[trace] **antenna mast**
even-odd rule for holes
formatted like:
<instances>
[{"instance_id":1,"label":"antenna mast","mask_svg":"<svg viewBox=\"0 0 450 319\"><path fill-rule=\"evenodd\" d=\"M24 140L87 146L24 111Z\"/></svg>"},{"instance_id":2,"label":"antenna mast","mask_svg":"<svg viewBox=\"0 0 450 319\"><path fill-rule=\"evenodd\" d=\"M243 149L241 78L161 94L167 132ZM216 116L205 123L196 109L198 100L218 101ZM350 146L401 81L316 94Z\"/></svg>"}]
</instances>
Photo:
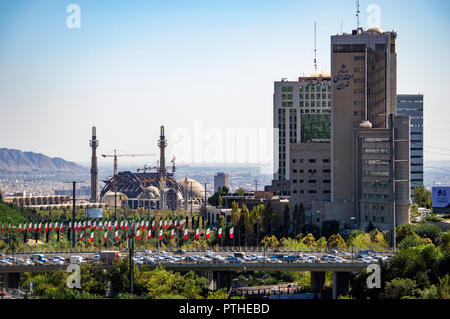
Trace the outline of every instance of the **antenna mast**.
<instances>
[{"instance_id":1,"label":"antenna mast","mask_svg":"<svg viewBox=\"0 0 450 319\"><path fill-rule=\"evenodd\" d=\"M359 29L359 12L360 14L359 6L360 8L359 4L359 0L357 0L356 3L356 7L357 11L356 9L357 24L357 29Z\"/></svg>"},{"instance_id":2,"label":"antenna mast","mask_svg":"<svg viewBox=\"0 0 450 319\"><path fill-rule=\"evenodd\" d=\"M316 72L317 70L317 65L316 61L317 63L316 54L316 21L314 24L314 68Z\"/></svg>"}]
</instances>

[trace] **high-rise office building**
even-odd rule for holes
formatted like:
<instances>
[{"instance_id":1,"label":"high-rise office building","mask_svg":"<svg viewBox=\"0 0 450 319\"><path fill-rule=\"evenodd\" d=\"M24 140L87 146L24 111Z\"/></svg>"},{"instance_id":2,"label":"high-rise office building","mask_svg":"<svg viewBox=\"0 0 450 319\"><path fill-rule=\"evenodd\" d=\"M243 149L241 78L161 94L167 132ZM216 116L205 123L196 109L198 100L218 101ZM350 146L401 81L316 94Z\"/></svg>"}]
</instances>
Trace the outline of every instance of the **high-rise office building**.
<instances>
[{"instance_id":1,"label":"high-rise office building","mask_svg":"<svg viewBox=\"0 0 450 319\"><path fill-rule=\"evenodd\" d=\"M223 172L218 172L214 177L214 190L217 191L219 187L222 188L225 186L225 187L229 188L229 184L228 175L227 175Z\"/></svg>"},{"instance_id":2,"label":"high-rise office building","mask_svg":"<svg viewBox=\"0 0 450 319\"><path fill-rule=\"evenodd\" d=\"M410 117L410 167L411 189L411 200L413 193L415 187L423 186L423 94L397 94L397 114L403 114Z\"/></svg>"},{"instance_id":3,"label":"high-rise office building","mask_svg":"<svg viewBox=\"0 0 450 319\"><path fill-rule=\"evenodd\" d=\"M316 138L324 138L329 139L331 135L331 83L329 73L323 73L317 72L308 77L301 77L296 81L290 81L282 80L274 83L273 107L274 129L278 131L278 137L274 136L274 160L276 168L273 179L274 179L273 185L276 185L276 181L290 181L290 143L304 143ZM289 190L289 184L286 189Z\"/></svg>"},{"instance_id":4,"label":"high-rise office building","mask_svg":"<svg viewBox=\"0 0 450 319\"><path fill-rule=\"evenodd\" d=\"M331 159L332 163L331 192L331 201L354 201L354 179L355 169L353 159L353 139L354 129L359 127L360 123L364 121L369 121L373 128L388 128L388 114L396 114L396 53L395 48L396 32L384 32L374 27L366 31L360 28L349 34L331 36L331 59L332 99L333 110L331 124Z\"/></svg>"}]
</instances>

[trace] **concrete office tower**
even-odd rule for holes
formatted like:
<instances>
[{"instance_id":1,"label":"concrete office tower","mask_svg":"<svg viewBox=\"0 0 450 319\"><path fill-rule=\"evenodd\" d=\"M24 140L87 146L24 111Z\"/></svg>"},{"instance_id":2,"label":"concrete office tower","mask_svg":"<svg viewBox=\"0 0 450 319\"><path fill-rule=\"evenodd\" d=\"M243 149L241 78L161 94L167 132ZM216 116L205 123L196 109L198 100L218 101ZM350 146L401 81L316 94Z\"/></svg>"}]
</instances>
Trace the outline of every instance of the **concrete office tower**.
<instances>
[{"instance_id":1,"label":"concrete office tower","mask_svg":"<svg viewBox=\"0 0 450 319\"><path fill-rule=\"evenodd\" d=\"M287 81L285 80L274 82L273 108L274 130L274 158L275 170L272 185L276 186L278 181L286 181L290 180L290 143L304 143L309 141L314 138L330 138L331 134L331 84L329 72L315 72L309 77L299 77L297 81ZM286 183L287 186L285 195L289 195L289 187Z\"/></svg>"},{"instance_id":2,"label":"concrete office tower","mask_svg":"<svg viewBox=\"0 0 450 319\"><path fill-rule=\"evenodd\" d=\"M356 168L352 159L354 154L353 145L353 130L359 127L360 123L366 120L370 122L373 128L388 128L388 114L396 114L396 55L395 48L396 32L384 32L377 28L372 28L366 31L360 28L349 34L336 35L331 37L331 57L332 101L333 108L331 124L331 159L332 163L331 194L332 201L345 202L354 201L354 173Z\"/></svg>"},{"instance_id":3,"label":"concrete office tower","mask_svg":"<svg viewBox=\"0 0 450 319\"><path fill-rule=\"evenodd\" d=\"M419 94L416 95L412 94L397 94L397 114L403 114L410 117L410 139L411 143L410 148L410 168L411 190L411 201L413 193L415 187L423 186L423 95Z\"/></svg>"},{"instance_id":4,"label":"concrete office tower","mask_svg":"<svg viewBox=\"0 0 450 319\"><path fill-rule=\"evenodd\" d=\"M223 188L224 186L228 188L229 188L229 177L223 172L218 172L214 177L214 190L217 191L219 187Z\"/></svg>"},{"instance_id":5,"label":"concrete office tower","mask_svg":"<svg viewBox=\"0 0 450 319\"><path fill-rule=\"evenodd\" d=\"M97 184L98 176L98 170L97 163L96 148L98 147L99 143L96 136L96 126L92 127L92 138L90 141L90 145L92 150L91 165L91 193L90 202L97 202L97 192L98 188Z\"/></svg>"},{"instance_id":6,"label":"concrete office tower","mask_svg":"<svg viewBox=\"0 0 450 319\"><path fill-rule=\"evenodd\" d=\"M353 163L356 168L353 193L355 197L354 206L354 214L358 228L365 228L371 223L380 230L392 229L395 225L409 223L410 186L409 181L409 117L404 115L395 115L391 114L388 118L388 128L373 128L368 120L361 122L359 128L355 128L353 145L354 153ZM394 224L393 216L396 216Z\"/></svg>"},{"instance_id":7,"label":"concrete office tower","mask_svg":"<svg viewBox=\"0 0 450 319\"><path fill-rule=\"evenodd\" d=\"M291 207L302 204L306 210L310 210L313 201L330 201L331 172L330 153L330 140L315 140L305 143L291 143L290 146L291 161L290 159L291 170L290 174L291 180L291 186L290 197Z\"/></svg>"}]
</instances>

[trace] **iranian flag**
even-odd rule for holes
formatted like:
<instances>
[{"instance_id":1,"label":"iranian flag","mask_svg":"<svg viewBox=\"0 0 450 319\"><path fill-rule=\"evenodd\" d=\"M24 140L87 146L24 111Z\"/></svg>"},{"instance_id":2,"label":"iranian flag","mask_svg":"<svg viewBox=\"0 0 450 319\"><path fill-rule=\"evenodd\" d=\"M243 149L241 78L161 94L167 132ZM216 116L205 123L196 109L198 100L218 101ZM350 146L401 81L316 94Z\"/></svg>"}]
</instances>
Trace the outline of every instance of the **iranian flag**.
<instances>
[{"instance_id":1,"label":"iranian flag","mask_svg":"<svg viewBox=\"0 0 450 319\"><path fill-rule=\"evenodd\" d=\"M77 224L77 231L80 231L81 229L81 225L82 227L81 222L80 220Z\"/></svg>"},{"instance_id":2,"label":"iranian flag","mask_svg":"<svg viewBox=\"0 0 450 319\"><path fill-rule=\"evenodd\" d=\"M86 221L83 221L83 226L82 224L83 230L84 232L86 229Z\"/></svg>"},{"instance_id":3,"label":"iranian flag","mask_svg":"<svg viewBox=\"0 0 450 319\"><path fill-rule=\"evenodd\" d=\"M94 232L91 232L91 234L90 238L91 244L94 240Z\"/></svg>"},{"instance_id":4,"label":"iranian flag","mask_svg":"<svg viewBox=\"0 0 450 319\"><path fill-rule=\"evenodd\" d=\"M9 224L8 227L8 232L11 232L11 224Z\"/></svg>"},{"instance_id":5,"label":"iranian flag","mask_svg":"<svg viewBox=\"0 0 450 319\"><path fill-rule=\"evenodd\" d=\"M115 241L118 241L119 237L118 232L117 230L115 233Z\"/></svg>"},{"instance_id":6,"label":"iranian flag","mask_svg":"<svg viewBox=\"0 0 450 319\"><path fill-rule=\"evenodd\" d=\"M174 236L174 230L172 227L171 233L171 237L173 240Z\"/></svg>"},{"instance_id":7,"label":"iranian flag","mask_svg":"<svg viewBox=\"0 0 450 319\"><path fill-rule=\"evenodd\" d=\"M139 242L140 238L140 230L137 230L136 234L136 238Z\"/></svg>"},{"instance_id":8,"label":"iranian flag","mask_svg":"<svg viewBox=\"0 0 450 319\"><path fill-rule=\"evenodd\" d=\"M109 221L108 224L108 230L111 230L111 221Z\"/></svg>"},{"instance_id":9,"label":"iranian flag","mask_svg":"<svg viewBox=\"0 0 450 319\"><path fill-rule=\"evenodd\" d=\"M218 234L218 238L222 238L222 228L219 228Z\"/></svg>"},{"instance_id":10,"label":"iranian flag","mask_svg":"<svg viewBox=\"0 0 450 319\"><path fill-rule=\"evenodd\" d=\"M185 221L183 217L180 222L180 229L183 229L184 227L184 223Z\"/></svg>"},{"instance_id":11,"label":"iranian flag","mask_svg":"<svg viewBox=\"0 0 450 319\"><path fill-rule=\"evenodd\" d=\"M40 222L38 226L38 231L41 232L42 230L42 225ZM46 229L46 231L47 231L47 230Z\"/></svg>"},{"instance_id":12,"label":"iranian flag","mask_svg":"<svg viewBox=\"0 0 450 319\"><path fill-rule=\"evenodd\" d=\"M52 222L50 222L49 227L49 231L52 231Z\"/></svg>"},{"instance_id":13,"label":"iranian flag","mask_svg":"<svg viewBox=\"0 0 450 319\"><path fill-rule=\"evenodd\" d=\"M103 224L102 221L100 221L99 225L99 229L101 232L103 228Z\"/></svg>"},{"instance_id":14,"label":"iranian flag","mask_svg":"<svg viewBox=\"0 0 450 319\"><path fill-rule=\"evenodd\" d=\"M114 225L114 229L117 230L118 228L117 220L116 220Z\"/></svg>"},{"instance_id":15,"label":"iranian flag","mask_svg":"<svg viewBox=\"0 0 450 319\"><path fill-rule=\"evenodd\" d=\"M125 221L125 230L129 229L128 228L128 221Z\"/></svg>"},{"instance_id":16,"label":"iranian flag","mask_svg":"<svg viewBox=\"0 0 450 319\"><path fill-rule=\"evenodd\" d=\"M97 226L96 220L95 222L94 220L93 226L94 232L96 230Z\"/></svg>"},{"instance_id":17,"label":"iranian flag","mask_svg":"<svg viewBox=\"0 0 450 319\"><path fill-rule=\"evenodd\" d=\"M80 241L84 240L83 239L83 232L81 232L80 235Z\"/></svg>"},{"instance_id":18,"label":"iranian flag","mask_svg":"<svg viewBox=\"0 0 450 319\"><path fill-rule=\"evenodd\" d=\"M19 230L20 233L22 229L22 225L20 222L19 226L18 230Z\"/></svg>"},{"instance_id":19,"label":"iranian flag","mask_svg":"<svg viewBox=\"0 0 450 319\"><path fill-rule=\"evenodd\" d=\"M36 233L37 229L37 223L35 223L34 226L34 230Z\"/></svg>"},{"instance_id":20,"label":"iranian flag","mask_svg":"<svg viewBox=\"0 0 450 319\"><path fill-rule=\"evenodd\" d=\"M108 239L107 231L105 231L104 234L104 240L107 241Z\"/></svg>"},{"instance_id":21,"label":"iranian flag","mask_svg":"<svg viewBox=\"0 0 450 319\"><path fill-rule=\"evenodd\" d=\"M140 222L141 226L141 230L145 229L144 228L144 220L141 220L141 224Z\"/></svg>"},{"instance_id":22,"label":"iranian flag","mask_svg":"<svg viewBox=\"0 0 450 319\"><path fill-rule=\"evenodd\" d=\"M159 236L159 240L162 240L163 235L163 231L164 230L160 229Z\"/></svg>"},{"instance_id":23,"label":"iranian flag","mask_svg":"<svg viewBox=\"0 0 450 319\"><path fill-rule=\"evenodd\" d=\"M184 232L184 239L187 240L188 238L188 229L185 229Z\"/></svg>"},{"instance_id":24,"label":"iranian flag","mask_svg":"<svg viewBox=\"0 0 450 319\"><path fill-rule=\"evenodd\" d=\"M45 232L49 231L48 230L48 224L46 221L44 228ZM41 231L41 228L39 227L39 231ZM38 225L40 226L42 225Z\"/></svg>"},{"instance_id":25,"label":"iranian flag","mask_svg":"<svg viewBox=\"0 0 450 319\"><path fill-rule=\"evenodd\" d=\"M60 232L63 232L63 223L61 223L60 226Z\"/></svg>"},{"instance_id":26,"label":"iranian flag","mask_svg":"<svg viewBox=\"0 0 450 319\"><path fill-rule=\"evenodd\" d=\"M169 228L171 228L173 224L172 218L171 217L169 224Z\"/></svg>"},{"instance_id":27,"label":"iranian flag","mask_svg":"<svg viewBox=\"0 0 450 319\"><path fill-rule=\"evenodd\" d=\"M174 222L174 228L177 229L178 227L178 218L176 218Z\"/></svg>"},{"instance_id":28,"label":"iranian flag","mask_svg":"<svg viewBox=\"0 0 450 319\"><path fill-rule=\"evenodd\" d=\"M32 226L33 226L31 222L29 224L29 229L30 233L32 230Z\"/></svg>"},{"instance_id":29,"label":"iranian flag","mask_svg":"<svg viewBox=\"0 0 450 319\"><path fill-rule=\"evenodd\" d=\"M24 223L23 230L23 232L26 232L27 231L27 227L26 223Z\"/></svg>"},{"instance_id":30,"label":"iranian flag","mask_svg":"<svg viewBox=\"0 0 450 319\"><path fill-rule=\"evenodd\" d=\"M69 225L68 227L70 231L72 228L72 224L70 220Z\"/></svg>"},{"instance_id":31,"label":"iranian flag","mask_svg":"<svg viewBox=\"0 0 450 319\"><path fill-rule=\"evenodd\" d=\"M161 230L162 226L162 220L160 217L159 222L159 227Z\"/></svg>"},{"instance_id":32,"label":"iranian flag","mask_svg":"<svg viewBox=\"0 0 450 319\"><path fill-rule=\"evenodd\" d=\"M208 226L206 230L206 239L209 239L210 237L210 227Z\"/></svg>"},{"instance_id":33,"label":"iranian flag","mask_svg":"<svg viewBox=\"0 0 450 319\"><path fill-rule=\"evenodd\" d=\"M152 223L152 230L155 230L155 218L153 218Z\"/></svg>"},{"instance_id":34,"label":"iranian flag","mask_svg":"<svg viewBox=\"0 0 450 319\"><path fill-rule=\"evenodd\" d=\"M152 231L150 231L152 230L148 231L148 239L151 239L152 234L151 236Z\"/></svg>"},{"instance_id":35,"label":"iranian flag","mask_svg":"<svg viewBox=\"0 0 450 319\"><path fill-rule=\"evenodd\" d=\"M232 224L232 228L231 226L229 233L230 231L230 239L233 239L234 233L233 235L234 231L234 227Z\"/></svg>"},{"instance_id":36,"label":"iranian flag","mask_svg":"<svg viewBox=\"0 0 450 319\"><path fill-rule=\"evenodd\" d=\"M91 222L89 219L88 224L88 229L91 229Z\"/></svg>"},{"instance_id":37,"label":"iranian flag","mask_svg":"<svg viewBox=\"0 0 450 319\"><path fill-rule=\"evenodd\" d=\"M55 231L59 230L58 229L58 222L55 222L55 226L53 227L55 227Z\"/></svg>"},{"instance_id":38,"label":"iranian flag","mask_svg":"<svg viewBox=\"0 0 450 319\"><path fill-rule=\"evenodd\" d=\"M147 220L145 224L145 228L148 232L149 226L149 221Z\"/></svg>"},{"instance_id":39,"label":"iranian flag","mask_svg":"<svg viewBox=\"0 0 450 319\"><path fill-rule=\"evenodd\" d=\"M167 230L167 219L165 219L164 222L164 229Z\"/></svg>"},{"instance_id":40,"label":"iranian flag","mask_svg":"<svg viewBox=\"0 0 450 319\"><path fill-rule=\"evenodd\" d=\"M4 224L2 224L1 231L2 232L4 232Z\"/></svg>"},{"instance_id":41,"label":"iranian flag","mask_svg":"<svg viewBox=\"0 0 450 319\"><path fill-rule=\"evenodd\" d=\"M120 223L120 230L123 230L124 224L123 223L123 219Z\"/></svg>"},{"instance_id":42,"label":"iranian flag","mask_svg":"<svg viewBox=\"0 0 450 319\"><path fill-rule=\"evenodd\" d=\"M195 239L198 240L199 238L199 226L197 226L195 233Z\"/></svg>"}]
</instances>

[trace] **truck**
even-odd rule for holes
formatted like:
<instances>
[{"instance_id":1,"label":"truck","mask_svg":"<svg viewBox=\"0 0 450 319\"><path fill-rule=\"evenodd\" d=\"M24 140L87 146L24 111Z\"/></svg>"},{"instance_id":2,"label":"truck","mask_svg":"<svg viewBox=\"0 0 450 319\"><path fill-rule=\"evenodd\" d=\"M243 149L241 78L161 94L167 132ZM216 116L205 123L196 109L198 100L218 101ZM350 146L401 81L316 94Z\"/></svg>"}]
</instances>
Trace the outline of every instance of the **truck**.
<instances>
[{"instance_id":1,"label":"truck","mask_svg":"<svg viewBox=\"0 0 450 319\"><path fill-rule=\"evenodd\" d=\"M121 257L123 255L118 251L101 251L100 254L100 263L104 263L109 264L114 263L117 259Z\"/></svg>"}]
</instances>

